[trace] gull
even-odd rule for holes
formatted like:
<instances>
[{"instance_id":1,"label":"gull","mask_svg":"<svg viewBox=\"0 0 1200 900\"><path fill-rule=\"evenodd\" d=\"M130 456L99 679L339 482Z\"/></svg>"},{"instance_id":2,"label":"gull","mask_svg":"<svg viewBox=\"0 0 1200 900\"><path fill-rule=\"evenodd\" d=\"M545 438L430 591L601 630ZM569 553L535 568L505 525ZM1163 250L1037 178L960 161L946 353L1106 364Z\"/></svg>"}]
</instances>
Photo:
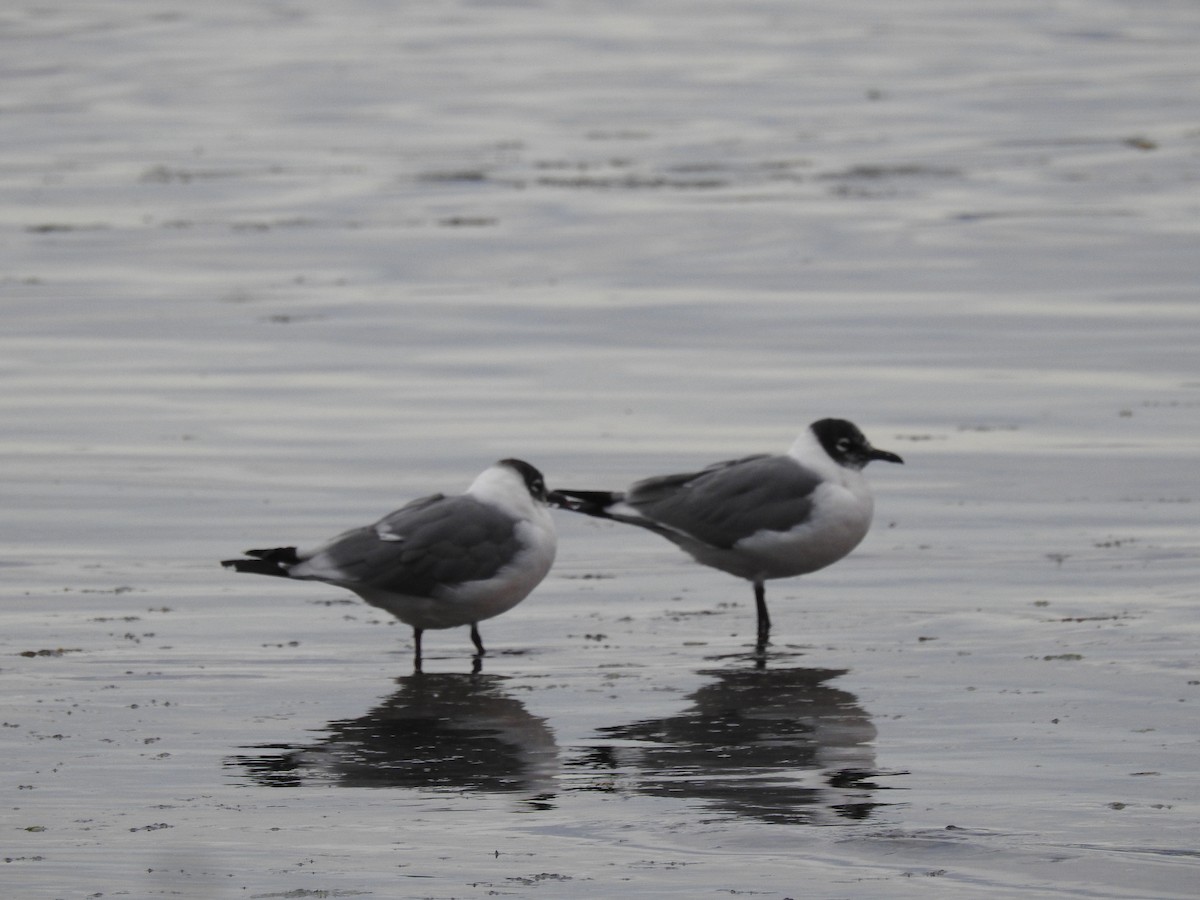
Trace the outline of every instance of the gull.
<instances>
[{"instance_id":1,"label":"gull","mask_svg":"<svg viewBox=\"0 0 1200 900\"><path fill-rule=\"evenodd\" d=\"M672 541L700 563L753 582L757 617L757 651L762 654L768 642L771 624L765 597L764 581L807 574L830 565L850 553L867 534L873 515L873 498L862 471L870 461L904 462L897 454L874 448L856 425L843 419L827 418L814 422L797 438L786 455L758 455L716 463L696 472L647 478L620 492L557 489L557 505L576 512L639 526Z\"/></svg>"},{"instance_id":2,"label":"gull","mask_svg":"<svg viewBox=\"0 0 1200 900\"><path fill-rule=\"evenodd\" d=\"M481 473L463 494L451 496L438 493L411 502L370 525L349 530L314 549L301 552L295 546L246 551L247 559L223 560L222 565L237 571L328 583L351 590L369 604L385 610L413 628L415 650L414 671L421 672L423 631L469 625L477 670L485 650L477 628L480 621L506 612L527 597L549 572L556 553L557 535L546 503L557 497L547 492L543 476L533 465L518 459L502 459Z\"/></svg>"}]
</instances>

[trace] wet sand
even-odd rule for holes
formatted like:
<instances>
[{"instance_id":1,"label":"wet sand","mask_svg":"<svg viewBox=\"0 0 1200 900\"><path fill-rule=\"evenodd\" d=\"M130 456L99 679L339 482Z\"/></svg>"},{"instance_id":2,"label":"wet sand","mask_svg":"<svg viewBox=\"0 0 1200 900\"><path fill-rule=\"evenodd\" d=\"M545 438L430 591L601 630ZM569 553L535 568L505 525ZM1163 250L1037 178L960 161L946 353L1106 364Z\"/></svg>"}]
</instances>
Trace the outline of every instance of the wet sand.
<instances>
[{"instance_id":1,"label":"wet sand","mask_svg":"<svg viewBox=\"0 0 1200 900\"><path fill-rule=\"evenodd\" d=\"M1200 171L1198 24L1189 3L1000 4L986 11L934 0L908 5L840 4L451 4L178 8L104 2L5 13L4 286L0 684L4 707L4 886L20 897L704 897L1193 897L1198 869L1196 448L1200 439L1195 184ZM434 490L459 491L491 460L520 455L564 487L604 487L750 453L782 451L809 420L847 416L907 465L871 468L877 522L862 547L828 571L769 585L775 639L765 666L754 660L751 588L633 530L559 513L560 559L545 583L516 610L480 626L491 653L473 677L466 630L428 633L426 676L411 676L409 630L336 589L236 576L215 563L251 545L316 541Z\"/></svg>"}]
</instances>

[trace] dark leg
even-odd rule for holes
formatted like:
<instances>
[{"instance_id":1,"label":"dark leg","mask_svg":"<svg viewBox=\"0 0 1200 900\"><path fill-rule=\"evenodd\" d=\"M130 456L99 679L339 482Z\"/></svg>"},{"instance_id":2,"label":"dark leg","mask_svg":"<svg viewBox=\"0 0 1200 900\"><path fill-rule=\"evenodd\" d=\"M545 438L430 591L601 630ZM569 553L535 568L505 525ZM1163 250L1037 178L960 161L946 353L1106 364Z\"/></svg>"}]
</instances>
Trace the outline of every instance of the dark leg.
<instances>
[{"instance_id":1,"label":"dark leg","mask_svg":"<svg viewBox=\"0 0 1200 900\"><path fill-rule=\"evenodd\" d=\"M768 643L771 624L765 597L765 588L763 582L757 580L754 584L754 588L757 616L757 636L756 651L761 653L765 650Z\"/></svg>"},{"instance_id":2,"label":"dark leg","mask_svg":"<svg viewBox=\"0 0 1200 900\"><path fill-rule=\"evenodd\" d=\"M422 638L423 630L415 627L414 626L413 631L415 649L414 662L414 672L419 674L422 670Z\"/></svg>"},{"instance_id":3,"label":"dark leg","mask_svg":"<svg viewBox=\"0 0 1200 900\"><path fill-rule=\"evenodd\" d=\"M476 624L472 623L470 627L470 633L471 639L477 651L476 657L481 657L487 654L484 647Z\"/></svg>"}]
</instances>

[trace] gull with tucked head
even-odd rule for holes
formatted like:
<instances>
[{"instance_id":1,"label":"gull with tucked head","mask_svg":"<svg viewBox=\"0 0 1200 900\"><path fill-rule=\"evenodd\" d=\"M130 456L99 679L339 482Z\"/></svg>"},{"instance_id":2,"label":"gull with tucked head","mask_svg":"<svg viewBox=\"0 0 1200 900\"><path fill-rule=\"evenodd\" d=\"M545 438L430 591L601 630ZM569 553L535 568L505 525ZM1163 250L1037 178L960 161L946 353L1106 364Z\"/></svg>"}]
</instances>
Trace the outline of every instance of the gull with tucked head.
<instances>
[{"instance_id":1,"label":"gull with tucked head","mask_svg":"<svg viewBox=\"0 0 1200 900\"><path fill-rule=\"evenodd\" d=\"M316 548L303 552L291 547L246 551L246 559L223 560L222 565L238 571L332 584L352 591L368 603L387 611L413 628L416 672L422 668L422 632L467 625L476 651L476 668L485 652L477 623L505 612L521 602L547 575L556 554L556 532L546 503L550 500L542 474L528 462L505 458L482 472L462 495L448 496L438 493L411 502L371 525L349 530Z\"/></svg>"}]
</instances>

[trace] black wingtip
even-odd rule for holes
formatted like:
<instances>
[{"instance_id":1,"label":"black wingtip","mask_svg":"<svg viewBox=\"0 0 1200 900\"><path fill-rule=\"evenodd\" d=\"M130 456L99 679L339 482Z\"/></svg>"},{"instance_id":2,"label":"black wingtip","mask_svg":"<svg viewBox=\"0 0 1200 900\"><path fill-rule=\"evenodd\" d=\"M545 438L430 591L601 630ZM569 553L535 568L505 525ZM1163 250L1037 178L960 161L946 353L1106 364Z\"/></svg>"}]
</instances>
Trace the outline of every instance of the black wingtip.
<instances>
[{"instance_id":1,"label":"black wingtip","mask_svg":"<svg viewBox=\"0 0 1200 900\"><path fill-rule=\"evenodd\" d=\"M245 551L245 555L286 565L294 564L300 561L295 546L264 549L254 549Z\"/></svg>"},{"instance_id":2,"label":"black wingtip","mask_svg":"<svg viewBox=\"0 0 1200 900\"><path fill-rule=\"evenodd\" d=\"M603 517L607 516L608 508L621 499L621 494L605 491L555 489L551 494L551 504L560 508L589 515Z\"/></svg>"},{"instance_id":3,"label":"black wingtip","mask_svg":"<svg viewBox=\"0 0 1200 900\"><path fill-rule=\"evenodd\" d=\"M244 551L249 558L222 560L220 565L238 572L268 575L282 577L289 577L288 568L299 561L295 546L278 548L252 550Z\"/></svg>"},{"instance_id":4,"label":"black wingtip","mask_svg":"<svg viewBox=\"0 0 1200 900\"><path fill-rule=\"evenodd\" d=\"M220 562L223 567L230 568L240 573L246 573L259 574L280 577L288 577L287 569L272 561L256 559L233 559Z\"/></svg>"}]
</instances>

